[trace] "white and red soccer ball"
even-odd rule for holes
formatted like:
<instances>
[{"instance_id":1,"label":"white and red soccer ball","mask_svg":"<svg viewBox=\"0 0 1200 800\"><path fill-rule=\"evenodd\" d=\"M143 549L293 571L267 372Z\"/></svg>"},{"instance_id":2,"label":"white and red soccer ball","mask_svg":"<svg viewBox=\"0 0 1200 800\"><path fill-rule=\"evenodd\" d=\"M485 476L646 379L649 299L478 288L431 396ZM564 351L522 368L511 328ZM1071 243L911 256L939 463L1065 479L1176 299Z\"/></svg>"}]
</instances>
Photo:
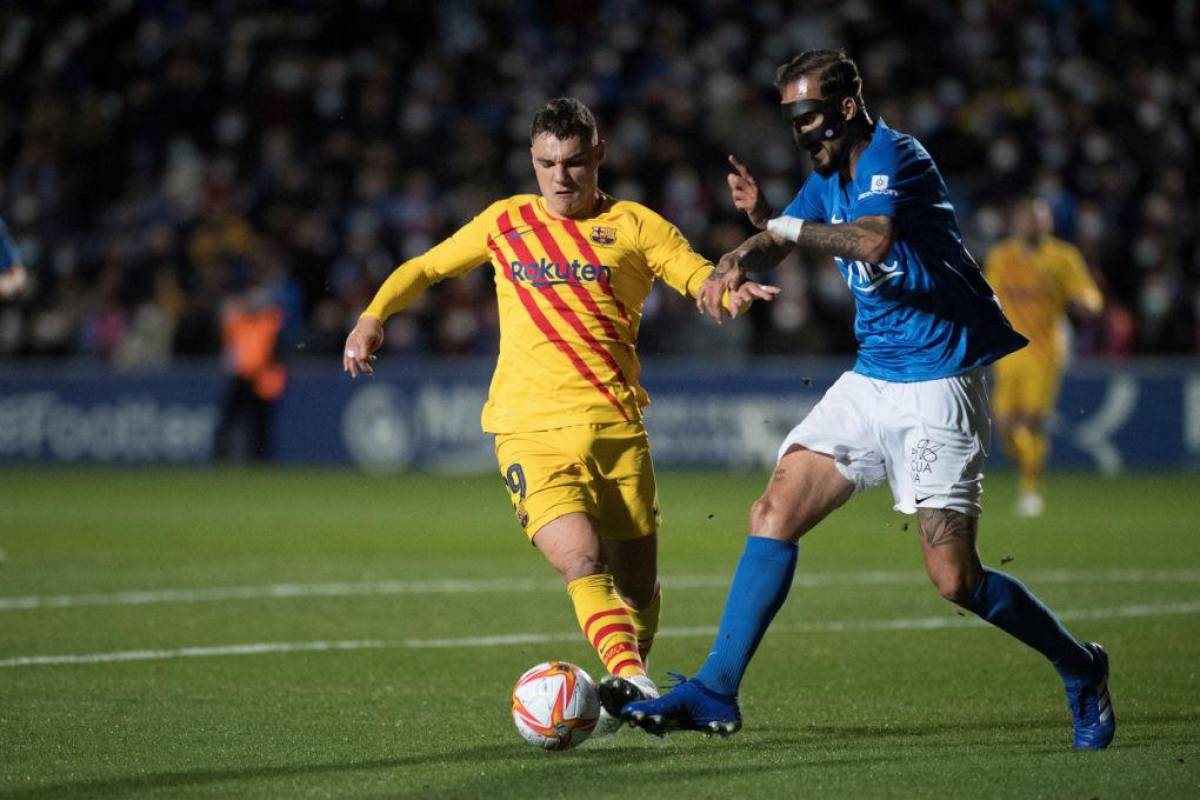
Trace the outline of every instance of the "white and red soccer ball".
<instances>
[{"instance_id":1,"label":"white and red soccer ball","mask_svg":"<svg viewBox=\"0 0 1200 800\"><path fill-rule=\"evenodd\" d=\"M518 732L528 743L550 750L566 750L578 746L590 736L596 726L600 713L599 697L592 679L583 669L565 661L549 661L537 665L525 672L515 684L512 695L512 717Z\"/></svg>"}]
</instances>

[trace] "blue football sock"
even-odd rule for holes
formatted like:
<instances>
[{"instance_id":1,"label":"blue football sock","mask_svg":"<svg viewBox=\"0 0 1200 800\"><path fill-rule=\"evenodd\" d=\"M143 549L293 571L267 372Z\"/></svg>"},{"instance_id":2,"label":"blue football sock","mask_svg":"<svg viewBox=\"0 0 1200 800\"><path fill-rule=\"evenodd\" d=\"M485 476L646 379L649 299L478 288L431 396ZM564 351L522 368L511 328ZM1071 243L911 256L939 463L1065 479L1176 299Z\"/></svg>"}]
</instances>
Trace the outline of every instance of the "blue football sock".
<instances>
[{"instance_id":1,"label":"blue football sock","mask_svg":"<svg viewBox=\"0 0 1200 800\"><path fill-rule=\"evenodd\" d=\"M774 616L784 603L792 582L798 557L798 547L796 543L750 535L747 540L732 583L713 648L696 677L707 689L724 694L736 694L746 668Z\"/></svg>"},{"instance_id":2,"label":"blue football sock","mask_svg":"<svg viewBox=\"0 0 1200 800\"><path fill-rule=\"evenodd\" d=\"M1041 653L1049 660L1064 679L1076 678L1091 672L1092 657L1089 651L1070 635L1056 616L1044 605L1018 580L1002 572L985 568L985 576L974 594L972 608L979 616Z\"/></svg>"}]
</instances>

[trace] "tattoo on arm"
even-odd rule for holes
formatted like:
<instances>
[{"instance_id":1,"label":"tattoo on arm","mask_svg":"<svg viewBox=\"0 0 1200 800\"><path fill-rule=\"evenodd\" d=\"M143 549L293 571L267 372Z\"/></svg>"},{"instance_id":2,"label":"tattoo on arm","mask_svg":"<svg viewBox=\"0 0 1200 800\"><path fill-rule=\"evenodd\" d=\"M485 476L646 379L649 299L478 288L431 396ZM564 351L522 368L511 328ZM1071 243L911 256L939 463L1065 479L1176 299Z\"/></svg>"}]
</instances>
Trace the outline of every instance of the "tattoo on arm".
<instances>
[{"instance_id":1,"label":"tattoo on arm","mask_svg":"<svg viewBox=\"0 0 1200 800\"><path fill-rule=\"evenodd\" d=\"M920 509L918 513L919 527L919 534L923 541L931 547L936 547L961 541L972 542L976 534L976 519L956 511L945 509Z\"/></svg>"},{"instance_id":2,"label":"tattoo on arm","mask_svg":"<svg viewBox=\"0 0 1200 800\"><path fill-rule=\"evenodd\" d=\"M808 222L804 225L799 244L837 257L872 262L880 261L890 247L894 234L893 222L890 217L874 216L861 218L852 223L824 224Z\"/></svg>"}]
</instances>

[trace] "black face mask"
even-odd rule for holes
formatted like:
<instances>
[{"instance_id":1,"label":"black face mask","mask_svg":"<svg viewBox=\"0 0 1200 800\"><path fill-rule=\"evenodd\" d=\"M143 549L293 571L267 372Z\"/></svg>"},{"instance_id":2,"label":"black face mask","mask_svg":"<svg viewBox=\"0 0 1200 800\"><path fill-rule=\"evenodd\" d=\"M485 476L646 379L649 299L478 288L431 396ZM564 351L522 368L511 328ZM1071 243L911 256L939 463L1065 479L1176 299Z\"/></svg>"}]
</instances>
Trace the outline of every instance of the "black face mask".
<instances>
[{"instance_id":1,"label":"black face mask","mask_svg":"<svg viewBox=\"0 0 1200 800\"><path fill-rule=\"evenodd\" d=\"M781 111L786 122L791 126L793 138L798 149L805 150L811 145L836 138L842 133L845 123L840 110L840 104L835 98L798 100L781 106ZM821 125L805 133L801 133L795 122L802 117L811 113L818 113L822 115Z\"/></svg>"}]
</instances>

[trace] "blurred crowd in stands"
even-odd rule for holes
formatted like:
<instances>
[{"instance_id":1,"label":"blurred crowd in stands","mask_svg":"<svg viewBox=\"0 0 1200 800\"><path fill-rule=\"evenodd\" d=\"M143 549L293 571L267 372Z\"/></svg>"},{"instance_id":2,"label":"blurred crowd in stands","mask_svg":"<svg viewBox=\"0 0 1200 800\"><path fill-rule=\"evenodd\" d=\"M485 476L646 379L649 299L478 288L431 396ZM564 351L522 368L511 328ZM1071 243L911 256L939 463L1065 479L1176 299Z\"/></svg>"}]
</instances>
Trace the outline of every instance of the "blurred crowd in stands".
<instances>
[{"instance_id":1,"label":"blurred crowd in stands","mask_svg":"<svg viewBox=\"0 0 1200 800\"><path fill-rule=\"evenodd\" d=\"M1058 234L1080 246L1107 297L1106 314L1079 330L1075 350L1088 356L1200 352L1200 173L1200 63L1194 3L1120 0L915 0L794 3L775 0L654 3L631 0L476 2L98 0L86 3L45 0L0 8L0 207L36 283L22 300L0 306L0 356L86 356L130 368L220 353L222 306L266 293L283 312L283 354L332 356L377 286L398 263L430 247L499 196L535 189L528 150L528 119L547 98L569 93L593 106L610 147L601 185L616 196L643 201L674 222L713 260L752 232L728 200L726 155L733 152L755 172L777 210L797 191L807 168L778 115L773 69L800 49L843 45L863 70L868 111L923 140L947 178L969 246L979 262L1006 231L1005 206L1020 192L1039 192L1052 203ZM715 330L669 290L652 294L641 334L647 353L844 353L853 349L851 296L831 264L795 258L774 277L787 291L774 305L759 304L750 324ZM437 355L494 353L497 334L490 270L442 284L388 327L388 351Z\"/></svg>"}]
</instances>

